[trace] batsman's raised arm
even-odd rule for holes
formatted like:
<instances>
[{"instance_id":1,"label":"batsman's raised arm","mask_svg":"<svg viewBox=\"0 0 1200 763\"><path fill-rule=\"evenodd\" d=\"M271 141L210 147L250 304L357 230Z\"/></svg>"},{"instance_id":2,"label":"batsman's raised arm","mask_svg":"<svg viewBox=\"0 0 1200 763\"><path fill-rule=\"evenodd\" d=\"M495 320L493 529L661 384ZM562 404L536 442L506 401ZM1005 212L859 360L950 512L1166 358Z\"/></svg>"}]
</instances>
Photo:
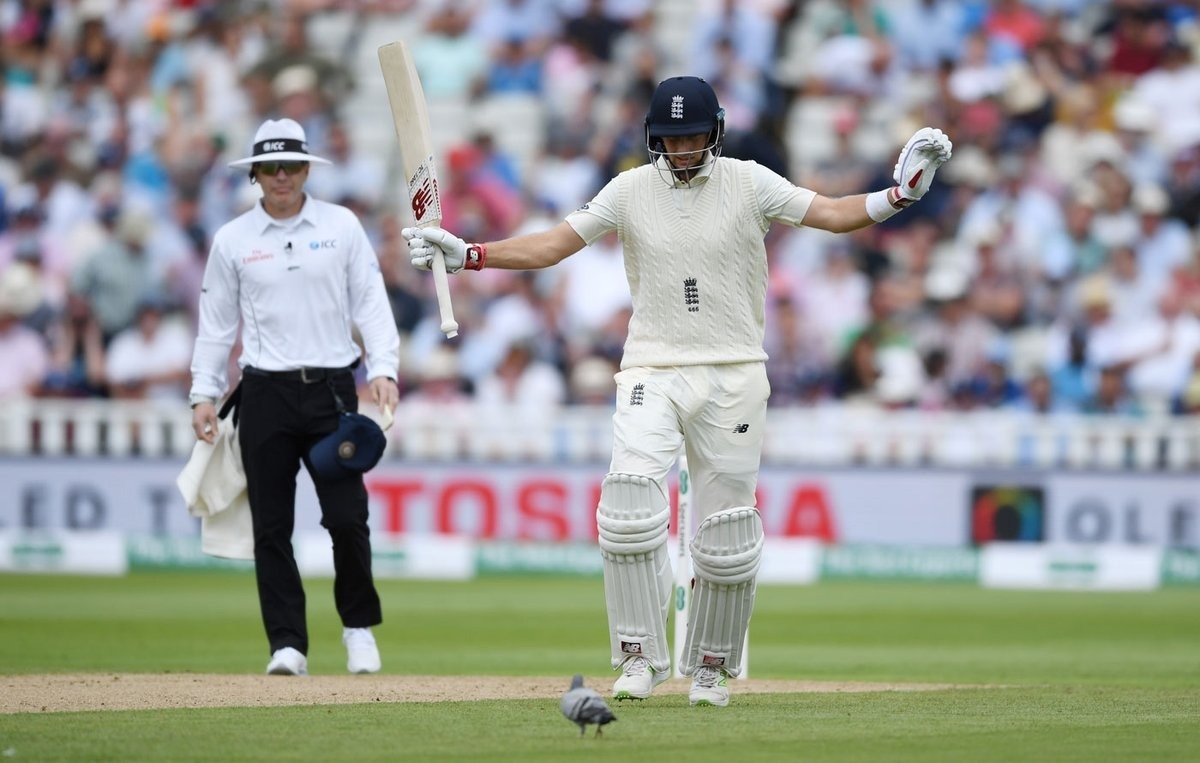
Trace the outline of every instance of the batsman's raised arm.
<instances>
[{"instance_id":1,"label":"batsman's raised arm","mask_svg":"<svg viewBox=\"0 0 1200 763\"><path fill-rule=\"evenodd\" d=\"M917 131L904 146L894 167L893 178L898 185L873 193L835 198L817 196L813 199L803 220L803 225L838 233L855 230L887 219L923 197L929 188L937 169L952 157L952 143L941 130L926 127Z\"/></svg>"},{"instance_id":2,"label":"batsman's raised arm","mask_svg":"<svg viewBox=\"0 0 1200 763\"><path fill-rule=\"evenodd\" d=\"M435 246L443 251L447 272L456 273L463 269L482 270L485 265L490 268L521 270L538 269L552 266L583 248L586 243L566 221L548 230L488 243L468 243L442 228L407 228L401 231L409 246L411 264L418 269L430 270Z\"/></svg>"}]
</instances>

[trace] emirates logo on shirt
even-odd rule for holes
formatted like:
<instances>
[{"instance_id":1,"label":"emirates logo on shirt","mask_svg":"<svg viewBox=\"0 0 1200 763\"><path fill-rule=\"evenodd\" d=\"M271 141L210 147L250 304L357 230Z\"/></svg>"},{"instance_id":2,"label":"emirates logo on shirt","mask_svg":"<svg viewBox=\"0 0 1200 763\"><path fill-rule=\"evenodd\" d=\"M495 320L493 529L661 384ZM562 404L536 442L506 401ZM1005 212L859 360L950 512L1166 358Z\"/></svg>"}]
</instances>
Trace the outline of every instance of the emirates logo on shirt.
<instances>
[{"instance_id":1,"label":"emirates logo on shirt","mask_svg":"<svg viewBox=\"0 0 1200 763\"><path fill-rule=\"evenodd\" d=\"M251 254L242 258L242 264L246 265L267 260L273 259L274 255L273 253L256 249L252 250Z\"/></svg>"}]
</instances>

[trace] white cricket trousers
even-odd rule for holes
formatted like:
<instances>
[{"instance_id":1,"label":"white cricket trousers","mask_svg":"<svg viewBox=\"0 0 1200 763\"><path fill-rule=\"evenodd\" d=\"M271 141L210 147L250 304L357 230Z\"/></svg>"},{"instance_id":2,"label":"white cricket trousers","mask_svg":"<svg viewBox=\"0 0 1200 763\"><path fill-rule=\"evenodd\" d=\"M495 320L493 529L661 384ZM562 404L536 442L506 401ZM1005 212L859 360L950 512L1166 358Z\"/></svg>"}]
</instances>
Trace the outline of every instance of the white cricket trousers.
<instances>
[{"instance_id":1,"label":"white cricket trousers","mask_svg":"<svg viewBox=\"0 0 1200 763\"><path fill-rule=\"evenodd\" d=\"M763 443L767 400L770 390L764 362L665 367L634 367L618 372L613 451L610 472L642 475L658 481L665 489L667 475L676 461L681 443L685 445L694 494L693 507L696 526L711 514L727 508L756 506L755 495Z\"/></svg>"}]
</instances>

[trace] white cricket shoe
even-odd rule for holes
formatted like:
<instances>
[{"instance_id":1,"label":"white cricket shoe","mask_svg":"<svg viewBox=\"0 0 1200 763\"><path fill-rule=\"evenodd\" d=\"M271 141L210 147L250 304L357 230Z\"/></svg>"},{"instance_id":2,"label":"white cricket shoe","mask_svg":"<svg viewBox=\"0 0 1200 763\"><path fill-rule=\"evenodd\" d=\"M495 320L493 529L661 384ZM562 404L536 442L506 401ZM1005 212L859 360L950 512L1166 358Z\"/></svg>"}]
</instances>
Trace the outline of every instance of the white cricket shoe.
<instances>
[{"instance_id":1,"label":"white cricket shoe","mask_svg":"<svg viewBox=\"0 0 1200 763\"><path fill-rule=\"evenodd\" d=\"M723 669L707 666L702 666L697 669L693 676L693 680L689 693L689 703L693 706L711 706L724 707L729 704L730 694L727 682L727 676Z\"/></svg>"},{"instance_id":2,"label":"white cricket shoe","mask_svg":"<svg viewBox=\"0 0 1200 763\"><path fill-rule=\"evenodd\" d=\"M666 672L657 672L651 666L649 660L642 656L636 655L625 659L621 666L622 674L615 682L613 688L613 697L619 700L630 699L644 699L650 696L654 686L666 681L670 675Z\"/></svg>"},{"instance_id":3,"label":"white cricket shoe","mask_svg":"<svg viewBox=\"0 0 1200 763\"><path fill-rule=\"evenodd\" d=\"M274 651L266 669L268 675L282 675L307 676L307 665L306 656L293 647L285 647Z\"/></svg>"},{"instance_id":4,"label":"white cricket shoe","mask_svg":"<svg viewBox=\"0 0 1200 763\"><path fill-rule=\"evenodd\" d=\"M381 666L381 659L374 636L369 628L344 628L343 635L343 642L347 649L348 655L347 670L353 674L363 674L380 672Z\"/></svg>"}]
</instances>

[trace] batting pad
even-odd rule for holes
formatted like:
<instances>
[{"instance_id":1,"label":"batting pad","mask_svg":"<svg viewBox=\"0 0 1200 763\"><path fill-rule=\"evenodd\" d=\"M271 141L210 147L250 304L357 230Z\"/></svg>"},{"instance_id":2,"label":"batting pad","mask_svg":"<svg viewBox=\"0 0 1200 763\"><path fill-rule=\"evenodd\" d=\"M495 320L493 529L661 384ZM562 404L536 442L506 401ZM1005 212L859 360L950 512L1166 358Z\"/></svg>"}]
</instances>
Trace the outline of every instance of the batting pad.
<instances>
[{"instance_id":1,"label":"batting pad","mask_svg":"<svg viewBox=\"0 0 1200 763\"><path fill-rule=\"evenodd\" d=\"M756 577L761 561L764 536L761 518L756 508L740 507L720 511L708 517L701 523L691 546L695 579L692 605L689 614L689 626L680 671L691 676L697 668L705 665L721 668L733 678L740 672L742 650L755 599Z\"/></svg>"},{"instance_id":2,"label":"batting pad","mask_svg":"<svg viewBox=\"0 0 1200 763\"><path fill-rule=\"evenodd\" d=\"M612 649L612 667L617 668L630 654L646 657L656 672L670 670L670 654L666 636L667 613L673 591L673 580L667 548L670 507L662 486L652 479L637 475L613 473L604 478L597 515L600 547L603 559L606 601Z\"/></svg>"}]
</instances>

